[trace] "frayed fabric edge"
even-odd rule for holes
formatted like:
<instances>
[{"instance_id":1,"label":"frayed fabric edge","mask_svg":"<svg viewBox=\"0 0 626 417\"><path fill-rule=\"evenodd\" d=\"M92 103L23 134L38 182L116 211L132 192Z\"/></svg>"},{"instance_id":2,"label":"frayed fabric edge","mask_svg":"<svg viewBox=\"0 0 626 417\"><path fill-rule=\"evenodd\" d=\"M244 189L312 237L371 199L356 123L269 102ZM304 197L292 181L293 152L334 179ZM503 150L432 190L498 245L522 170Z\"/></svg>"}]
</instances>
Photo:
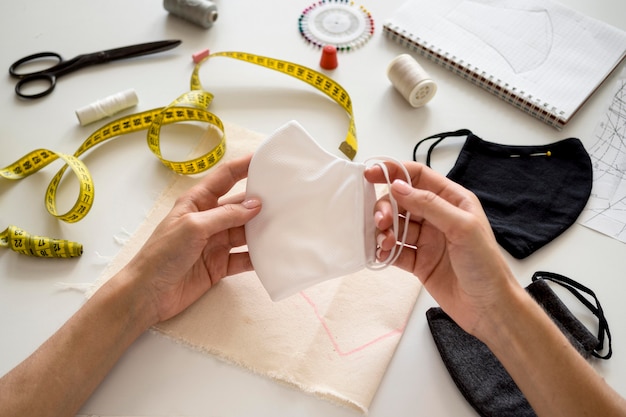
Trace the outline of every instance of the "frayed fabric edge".
<instances>
[{"instance_id":1,"label":"frayed fabric edge","mask_svg":"<svg viewBox=\"0 0 626 417\"><path fill-rule=\"evenodd\" d=\"M184 346L194 351L209 355L223 362L240 367L257 375L268 378L281 384L300 391L304 393L327 401L338 406L355 410L367 416L370 409L364 405L338 393L333 390L316 388L304 384L289 376L279 372L263 372L251 366L247 363L242 362L225 354L219 350L195 345L183 339L173 336L166 331L157 327L151 327L150 332L164 337L176 343Z\"/></svg>"}]
</instances>

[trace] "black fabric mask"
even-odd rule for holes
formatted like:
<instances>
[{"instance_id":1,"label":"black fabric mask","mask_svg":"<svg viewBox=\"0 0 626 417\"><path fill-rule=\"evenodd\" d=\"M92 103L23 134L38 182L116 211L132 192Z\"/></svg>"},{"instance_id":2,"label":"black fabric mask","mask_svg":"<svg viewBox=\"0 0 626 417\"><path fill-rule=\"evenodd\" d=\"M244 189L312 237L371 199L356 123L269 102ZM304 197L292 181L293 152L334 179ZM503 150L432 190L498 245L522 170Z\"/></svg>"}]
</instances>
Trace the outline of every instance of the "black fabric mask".
<instances>
[{"instance_id":1,"label":"black fabric mask","mask_svg":"<svg viewBox=\"0 0 626 417\"><path fill-rule=\"evenodd\" d=\"M465 398L481 416L514 417L528 417L537 415L505 369L485 344L463 330L439 307L428 309L426 316L435 344L450 375ZM580 353L587 359L593 356L603 359L608 359L612 356L611 339L608 324L598 300L593 291L564 276L547 272L536 272L533 277L533 281L526 289L533 298L538 302ZM562 285L578 298L599 320L598 336L593 335L569 310L547 284L548 280ZM608 340L607 352L603 354L605 334ZM594 298L595 304L589 301L583 292Z\"/></svg>"},{"instance_id":2,"label":"black fabric mask","mask_svg":"<svg viewBox=\"0 0 626 417\"><path fill-rule=\"evenodd\" d=\"M587 203L591 192L593 172L590 157L579 139L569 138L548 145L534 146L509 146L484 141L468 129L431 136L421 141L415 147L412 159L416 160L417 149L425 140L438 139L429 147L426 163L429 167L433 149L444 139L451 136L468 136L454 166L446 176L476 194L484 209L499 244L517 259L525 258L557 237L574 223Z\"/></svg>"}]
</instances>

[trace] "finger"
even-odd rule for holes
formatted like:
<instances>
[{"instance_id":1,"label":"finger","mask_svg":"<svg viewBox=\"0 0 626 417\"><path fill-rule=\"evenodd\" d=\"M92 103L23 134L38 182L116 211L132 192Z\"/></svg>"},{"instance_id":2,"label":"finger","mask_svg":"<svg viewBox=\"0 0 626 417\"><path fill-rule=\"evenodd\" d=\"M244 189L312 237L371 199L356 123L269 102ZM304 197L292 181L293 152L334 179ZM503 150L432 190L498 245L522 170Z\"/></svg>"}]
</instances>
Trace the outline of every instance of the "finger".
<instances>
[{"instance_id":1,"label":"finger","mask_svg":"<svg viewBox=\"0 0 626 417\"><path fill-rule=\"evenodd\" d=\"M413 215L423 219L431 223L448 237L454 236L455 230L466 230L474 226L476 218L473 214L471 208L479 204L475 198L472 200L472 194L466 195L464 200L457 202L458 206L465 206L466 209L460 208L446 199L429 190L425 190L414 188L402 180L397 180L392 183L391 191L398 202L400 204Z\"/></svg>"},{"instance_id":2,"label":"finger","mask_svg":"<svg viewBox=\"0 0 626 417\"><path fill-rule=\"evenodd\" d=\"M392 227L393 223L394 211L387 195L377 201L374 208L374 218L376 227L380 230L384 230ZM407 210L399 205L397 210L402 217ZM420 222L424 219L418 217L414 215L411 219L413 221Z\"/></svg>"},{"instance_id":3,"label":"finger","mask_svg":"<svg viewBox=\"0 0 626 417\"><path fill-rule=\"evenodd\" d=\"M384 230L388 229L392 227L393 221L393 211L388 194L378 200L375 205L374 210L374 218L376 227L380 230Z\"/></svg>"},{"instance_id":4,"label":"finger","mask_svg":"<svg viewBox=\"0 0 626 417\"><path fill-rule=\"evenodd\" d=\"M407 246L403 246L400 254L394 263L394 266L409 272L414 272L414 267L416 263L417 250L415 247ZM390 255L391 251L387 250L388 251L382 250L377 255L379 260L383 260L387 259Z\"/></svg>"},{"instance_id":5,"label":"finger","mask_svg":"<svg viewBox=\"0 0 626 417\"><path fill-rule=\"evenodd\" d=\"M229 230L229 240L230 246L234 248L243 246L247 243L246 239L245 230L244 226L240 226L238 227L234 227Z\"/></svg>"},{"instance_id":6,"label":"finger","mask_svg":"<svg viewBox=\"0 0 626 417\"><path fill-rule=\"evenodd\" d=\"M378 165L374 165L366 168L364 172L365 177L369 182L377 184L382 184L387 183L387 181L382 168ZM395 179L400 178L398 175L399 167L395 164L388 162L384 162L387 166L389 175L392 180ZM404 176L402 174L402 179Z\"/></svg>"},{"instance_id":7,"label":"finger","mask_svg":"<svg viewBox=\"0 0 626 417\"><path fill-rule=\"evenodd\" d=\"M218 205L233 204L241 203L244 201L245 197L245 192L235 194L231 195L227 195L219 199L218 204Z\"/></svg>"},{"instance_id":8,"label":"finger","mask_svg":"<svg viewBox=\"0 0 626 417\"><path fill-rule=\"evenodd\" d=\"M243 157L231 160L219 166L202 179L202 181L193 187L179 198L178 204L186 202L193 205L199 211L207 210L218 205L219 198L226 194L237 182L247 177L249 164L252 154Z\"/></svg>"},{"instance_id":9,"label":"finger","mask_svg":"<svg viewBox=\"0 0 626 417\"><path fill-rule=\"evenodd\" d=\"M396 245L397 241L402 239L406 221L406 217L400 216L398 220L398 236L396 237L392 227L382 230L378 229L377 240L377 246L385 250L391 250L392 247ZM415 221L412 217L408 224L407 234L403 242L409 245L417 245L421 232L422 225L421 222Z\"/></svg>"},{"instance_id":10,"label":"finger","mask_svg":"<svg viewBox=\"0 0 626 417\"><path fill-rule=\"evenodd\" d=\"M233 275L244 272L250 271L254 269L248 252L237 252L235 253L231 253L229 257L227 269L227 276Z\"/></svg>"},{"instance_id":11,"label":"finger","mask_svg":"<svg viewBox=\"0 0 626 417\"><path fill-rule=\"evenodd\" d=\"M208 239L212 236L222 231L242 226L256 215L261 209L261 202L257 199L251 199L245 201L240 204L228 204L219 206L205 211L201 211L193 214L204 237Z\"/></svg>"},{"instance_id":12,"label":"finger","mask_svg":"<svg viewBox=\"0 0 626 417\"><path fill-rule=\"evenodd\" d=\"M395 246L397 241L393 232L389 229L387 229L378 233L377 238L377 246L382 252L386 252L391 250Z\"/></svg>"},{"instance_id":13,"label":"finger","mask_svg":"<svg viewBox=\"0 0 626 417\"><path fill-rule=\"evenodd\" d=\"M408 172L411 178L411 185L416 188L430 191L449 201L454 205L458 205L458 202L464 200L470 192L463 187L444 176L424 165L416 162L405 162L404 165ZM365 170L365 178L369 181L375 183L386 183L382 168L375 166ZM392 179L406 179L402 170L397 164L387 163L389 175Z\"/></svg>"}]
</instances>

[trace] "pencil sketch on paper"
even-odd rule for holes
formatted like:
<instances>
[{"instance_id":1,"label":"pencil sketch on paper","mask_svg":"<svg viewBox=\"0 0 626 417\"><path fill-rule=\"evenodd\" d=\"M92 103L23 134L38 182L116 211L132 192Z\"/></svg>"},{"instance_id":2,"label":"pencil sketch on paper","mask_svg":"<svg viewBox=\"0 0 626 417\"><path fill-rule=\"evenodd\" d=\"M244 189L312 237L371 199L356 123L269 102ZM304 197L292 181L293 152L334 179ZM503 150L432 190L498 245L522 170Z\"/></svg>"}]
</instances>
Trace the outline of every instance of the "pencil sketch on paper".
<instances>
[{"instance_id":1,"label":"pencil sketch on paper","mask_svg":"<svg viewBox=\"0 0 626 417\"><path fill-rule=\"evenodd\" d=\"M594 134L596 141L588 151L593 165L593 173L594 177L591 197L585 209L579 218L579 222L585 226L598 231L626 243L626 70L618 81L614 95L608 108L596 129Z\"/></svg>"},{"instance_id":2,"label":"pencil sketch on paper","mask_svg":"<svg viewBox=\"0 0 626 417\"><path fill-rule=\"evenodd\" d=\"M544 7L538 7L531 4L526 6L517 2L513 4L502 3L492 4L470 1L463 1L446 16L448 20L471 33L499 54L508 64L513 72L517 74L533 70L539 67L547 60L552 48L553 40L553 27L549 11Z\"/></svg>"}]
</instances>

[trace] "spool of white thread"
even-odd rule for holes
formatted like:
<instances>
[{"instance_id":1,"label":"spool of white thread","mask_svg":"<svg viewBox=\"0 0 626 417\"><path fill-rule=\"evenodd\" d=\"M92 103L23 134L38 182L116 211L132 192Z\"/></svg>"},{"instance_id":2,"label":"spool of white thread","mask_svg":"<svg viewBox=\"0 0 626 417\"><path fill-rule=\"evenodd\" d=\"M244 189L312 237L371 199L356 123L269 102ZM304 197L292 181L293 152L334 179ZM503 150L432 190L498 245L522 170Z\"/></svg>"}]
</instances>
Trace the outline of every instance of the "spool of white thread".
<instances>
[{"instance_id":1,"label":"spool of white thread","mask_svg":"<svg viewBox=\"0 0 626 417\"><path fill-rule=\"evenodd\" d=\"M138 104L138 98L134 89L129 89L110 96L78 109L75 112L81 126L83 126L113 115L121 111L134 106Z\"/></svg>"},{"instance_id":2,"label":"spool of white thread","mask_svg":"<svg viewBox=\"0 0 626 417\"><path fill-rule=\"evenodd\" d=\"M437 90L437 85L413 57L407 54L403 54L396 57L389 65L387 69L387 75L392 84L413 107L417 108L424 105L433 98Z\"/></svg>"}]
</instances>

